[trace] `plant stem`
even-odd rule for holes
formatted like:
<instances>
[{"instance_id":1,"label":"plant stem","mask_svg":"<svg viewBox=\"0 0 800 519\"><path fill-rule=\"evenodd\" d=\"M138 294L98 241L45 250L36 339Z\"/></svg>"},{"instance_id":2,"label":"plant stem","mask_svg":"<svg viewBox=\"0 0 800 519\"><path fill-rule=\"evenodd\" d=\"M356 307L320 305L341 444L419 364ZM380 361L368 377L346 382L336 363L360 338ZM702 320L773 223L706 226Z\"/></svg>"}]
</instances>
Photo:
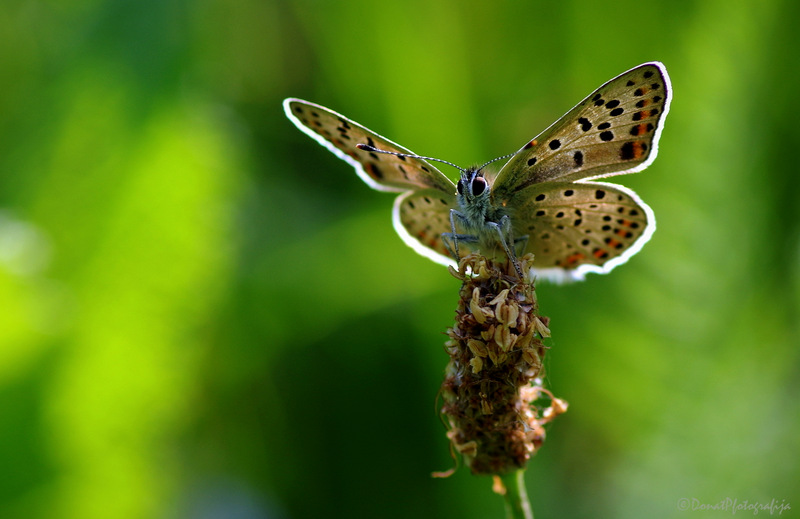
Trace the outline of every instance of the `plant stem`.
<instances>
[{"instance_id":1,"label":"plant stem","mask_svg":"<svg viewBox=\"0 0 800 519\"><path fill-rule=\"evenodd\" d=\"M534 519L533 512L528 498L524 480L524 468L519 470L500 476L506 489L505 497L506 503L506 515L507 519Z\"/></svg>"}]
</instances>

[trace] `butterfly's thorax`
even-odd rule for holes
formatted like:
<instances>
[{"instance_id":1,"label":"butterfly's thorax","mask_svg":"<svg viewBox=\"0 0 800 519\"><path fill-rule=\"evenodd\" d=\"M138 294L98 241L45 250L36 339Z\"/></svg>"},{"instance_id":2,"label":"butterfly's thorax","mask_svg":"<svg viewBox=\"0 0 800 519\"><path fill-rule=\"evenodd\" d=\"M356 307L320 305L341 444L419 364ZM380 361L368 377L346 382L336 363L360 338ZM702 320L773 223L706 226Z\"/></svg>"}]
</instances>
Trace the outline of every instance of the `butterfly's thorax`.
<instances>
[{"instance_id":1,"label":"butterfly's thorax","mask_svg":"<svg viewBox=\"0 0 800 519\"><path fill-rule=\"evenodd\" d=\"M478 236L481 249L494 249L497 243L496 233L487 223L499 223L503 217L507 214L504 208L495 206L492 202L490 184L480 171L470 168L463 173L459 181L457 194L458 210L463 217L459 221L464 228L457 231Z\"/></svg>"}]
</instances>

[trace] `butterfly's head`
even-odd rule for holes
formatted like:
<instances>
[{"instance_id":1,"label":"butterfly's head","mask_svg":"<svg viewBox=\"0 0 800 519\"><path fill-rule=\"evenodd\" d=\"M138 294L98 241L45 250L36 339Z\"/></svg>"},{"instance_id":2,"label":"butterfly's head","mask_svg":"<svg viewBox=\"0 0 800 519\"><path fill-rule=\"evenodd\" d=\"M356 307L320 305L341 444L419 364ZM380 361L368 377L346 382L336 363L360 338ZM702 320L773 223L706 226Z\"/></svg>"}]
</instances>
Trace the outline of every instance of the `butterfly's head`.
<instances>
[{"instance_id":1,"label":"butterfly's head","mask_svg":"<svg viewBox=\"0 0 800 519\"><path fill-rule=\"evenodd\" d=\"M477 201L488 199L490 191L490 185L479 168L470 168L463 171L457 185L457 195L459 200L471 204Z\"/></svg>"},{"instance_id":2,"label":"butterfly's head","mask_svg":"<svg viewBox=\"0 0 800 519\"><path fill-rule=\"evenodd\" d=\"M490 183L483 172L484 168L496 161L514 156L516 152L511 154L505 155L491 160L478 167L472 167L465 170L460 168L462 173L459 181L457 185L457 196L460 204L463 208L467 204L477 207L484 211L489 203L489 199L491 188Z\"/></svg>"},{"instance_id":3,"label":"butterfly's head","mask_svg":"<svg viewBox=\"0 0 800 519\"><path fill-rule=\"evenodd\" d=\"M480 228L490 215L491 209L490 193L491 188L487 179L478 168L470 168L463 171L457 185L457 200L459 208L469 227Z\"/></svg>"}]
</instances>

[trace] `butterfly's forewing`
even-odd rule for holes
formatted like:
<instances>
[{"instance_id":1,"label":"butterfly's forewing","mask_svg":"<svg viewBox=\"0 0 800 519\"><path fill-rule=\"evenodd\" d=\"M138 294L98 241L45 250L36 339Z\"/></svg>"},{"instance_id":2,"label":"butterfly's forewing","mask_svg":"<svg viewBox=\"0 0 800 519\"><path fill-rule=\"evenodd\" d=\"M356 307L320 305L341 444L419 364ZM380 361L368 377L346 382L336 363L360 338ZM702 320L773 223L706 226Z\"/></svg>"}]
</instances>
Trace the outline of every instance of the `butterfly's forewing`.
<instances>
[{"instance_id":1,"label":"butterfly's forewing","mask_svg":"<svg viewBox=\"0 0 800 519\"><path fill-rule=\"evenodd\" d=\"M493 198L496 204L512 205L516 193L533 184L551 181L577 181L643 170L656 158L658 141L671 98L671 85L666 71L661 63L653 62L638 66L605 83L560 119L531 141L500 170L493 186Z\"/></svg>"},{"instance_id":2,"label":"butterfly's forewing","mask_svg":"<svg viewBox=\"0 0 800 519\"><path fill-rule=\"evenodd\" d=\"M564 278L581 279L586 272L607 272L617 265L623 263L647 242L655 229L655 221L651 209L630 190L621 186L599 182L566 183L562 182L546 182L530 186L521 192L525 201L517 207L512 219L515 236L528 236L525 252L534 252L536 273L549 278Z\"/></svg>"},{"instance_id":3,"label":"butterfly's forewing","mask_svg":"<svg viewBox=\"0 0 800 519\"><path fill-rule=\"evenodd\" d=\"M377 190L401 192L410 190L431 188L450 194L455 193L455 184L436 168L422 159L370 152L356 148L357 144L366 144L382 150L409 154L413 154L408 150L333 111L319 105L295 98L289 98L284 101L284 108L287 116L299 129L313 138L353 166L358 174L368 185Z\"/></svg>"},{"instance_id":4,"label":"butterfly's forewing","mask_svg":"<svg viewBox=\"0 0 800 519\"><path fill-rule=\"evenodd\" d=\"M394 204L393 220L396 231L407 244L420 254L444 265L455 265L455 262L450 255L442 240L442 233L451 232L450 217L450 211L457 203L454 194L447 194L435 189L427 189L405 193L398 197Z\"/></svg>"},{"instance_id":5,"label":"butterfly's forewing","mask_svg":"<svg viewBox=\"0 0 800 519\"><path fill-rule=\"evenodd\" d=\"M443 243L441 234L452 230L449 221L450 210L456 206L455 184L430 163L421 159L369 152L357 148L357 144L366 144L382 150L408 154L412 152L333 111L319 105L298 99L291 98L284 101L286 114L300 129L352 165L360 177L375 190L405 192L395 200L393 214L394 227L404 242L420 254L444 265L455 265Z\"/></svg>"}]
</instances>

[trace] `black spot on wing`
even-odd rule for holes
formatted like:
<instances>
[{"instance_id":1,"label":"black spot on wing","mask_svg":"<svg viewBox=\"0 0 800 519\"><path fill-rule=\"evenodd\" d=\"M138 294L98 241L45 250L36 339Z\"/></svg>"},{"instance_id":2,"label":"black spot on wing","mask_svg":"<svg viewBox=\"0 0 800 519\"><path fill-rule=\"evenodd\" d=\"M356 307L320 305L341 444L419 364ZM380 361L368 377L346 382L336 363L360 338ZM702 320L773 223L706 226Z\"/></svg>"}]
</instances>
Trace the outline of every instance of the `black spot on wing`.
<instances>
[{"instance_id":1,"label":"black spot on wing","mask_svg":"<svg viewBox=\"0 0 800 519\"><path fill-rule=\"evenodd\" d=\"M374 164L370 162L366 162L364 166L365 169L370 176L372 178L376 180L383 180L384 176L383 172Z\"/></svg>"}]
</instances>

